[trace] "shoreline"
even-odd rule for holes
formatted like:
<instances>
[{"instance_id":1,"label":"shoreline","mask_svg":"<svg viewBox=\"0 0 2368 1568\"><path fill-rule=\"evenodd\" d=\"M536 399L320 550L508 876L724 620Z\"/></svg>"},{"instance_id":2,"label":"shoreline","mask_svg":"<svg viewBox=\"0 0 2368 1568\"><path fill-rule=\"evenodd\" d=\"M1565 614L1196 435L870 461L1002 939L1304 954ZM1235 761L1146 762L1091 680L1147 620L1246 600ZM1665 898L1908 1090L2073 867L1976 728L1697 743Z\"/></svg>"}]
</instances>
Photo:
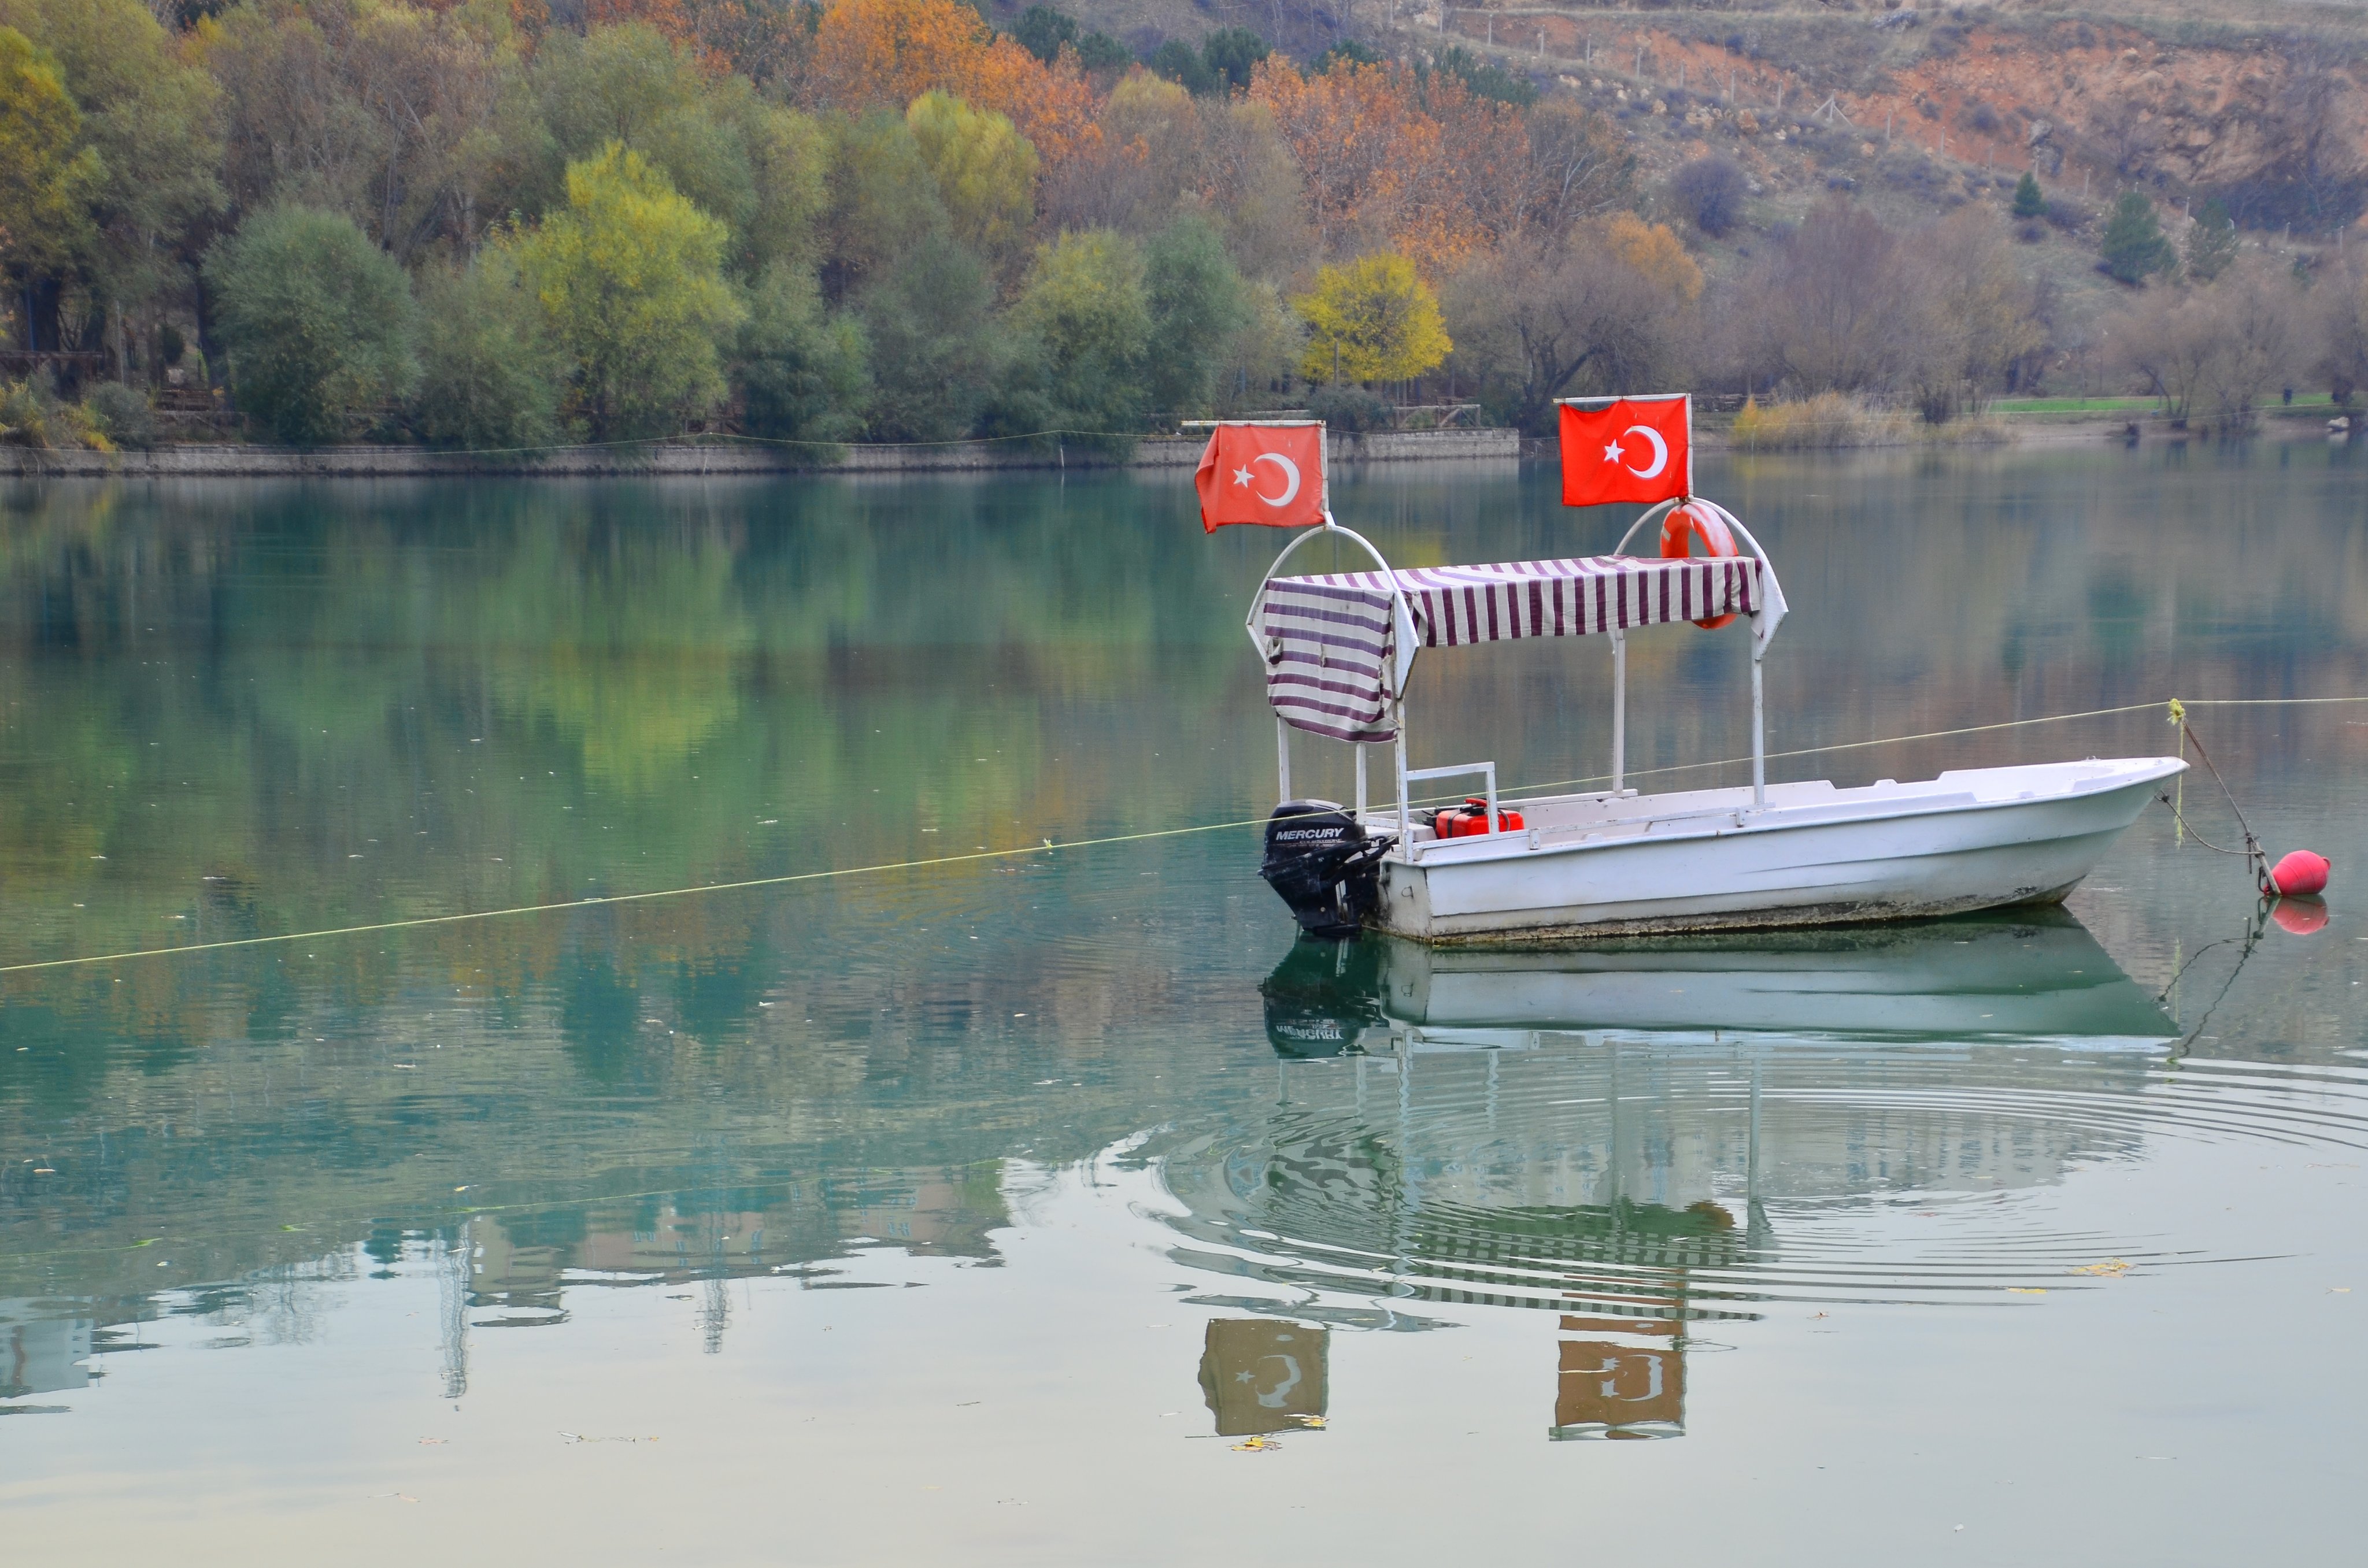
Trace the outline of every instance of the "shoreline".
<instances>
[{"instance_id":1,"label":"shoreline","mask_svg":"<svg viewBox=\"0 0 2368 1568\"><path fill-rule=\"evenodd\" d=\"M0 446L0 479L113 478L192 479L221 478L724 478L802 474L889 476L917 473L1195 468L1205 443L1203 437L1143 437L1124 460L1057 443L1049 450L991 440L912 446L848 444L819 449L682 440L552 449L532 453L477 454L417 447L370 446L294 449L233 443L177 445L113 452ZM2113 443L2165 443L2213 438L2150 418L2102 414L2004 416L2001 436L1737 449L1720 425L1697 426L1696 449L1762 456L1870 451L1966 451ZM1524 437L1511 427L1330 435L1328 455L1332 463L1552 460L1557 453L1553 439ZM2248 439L2280 442L2332 438L2317 417L2271 416Z\"/></svg>"},{"instance_id":2,"label":"shoreline","mask_svg":"<svg viewBox=\"0 0 2368 1568\"><path fill-rule=\"evenodd\" d=\"M0 448L0 478L423 478L427 477L714 478L793 473L860 474L1084 469L1192 469L1207 445L1204 437L1145 437L1125 460L1056 444L1049 450L1004 442L973 441L927 446L847 445L822 449L675 441L555 449L533 453L472 454L425 448L358 446L303 449L230 444L173 446L105 453L79 449ZM1518 460L1522 446L1517 430L1490 428L1331 435L1327 455L1334 463L1459 460Z\"/></svg>"}]
</instances>

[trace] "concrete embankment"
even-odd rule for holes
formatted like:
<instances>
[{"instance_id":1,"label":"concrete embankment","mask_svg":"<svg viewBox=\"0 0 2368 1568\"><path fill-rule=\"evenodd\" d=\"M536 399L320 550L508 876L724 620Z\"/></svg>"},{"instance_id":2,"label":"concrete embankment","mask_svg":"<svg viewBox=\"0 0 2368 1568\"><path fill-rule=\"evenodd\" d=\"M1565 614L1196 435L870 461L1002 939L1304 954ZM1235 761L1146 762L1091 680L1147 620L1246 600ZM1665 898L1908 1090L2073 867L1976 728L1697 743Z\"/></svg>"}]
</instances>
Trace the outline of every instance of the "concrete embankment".
<instances>
[{"instance_id":1,"label":"concrete embankment","mask_svg":"<svg viewBox=\"0 0 2368 1568\"><path fill-rule=\"evenodd\" d=\"M446 452L424 448L373 446L295 449L247 445L176 446L112 452L0 447L0 475L21 477L256 478L587 477L725 477L796 472L862 474L1105 467L1189 469L1198 463L1205 437L1143 438L1125 460L1071 445L976 442L924 446L848 445L823 449L734 442L666 442L491 454ZM1333 462L1496 460L1513 460L1520 455L1519 434L1509 428L1333 435L1329 451Z\"/></svg>"}]
</instances>

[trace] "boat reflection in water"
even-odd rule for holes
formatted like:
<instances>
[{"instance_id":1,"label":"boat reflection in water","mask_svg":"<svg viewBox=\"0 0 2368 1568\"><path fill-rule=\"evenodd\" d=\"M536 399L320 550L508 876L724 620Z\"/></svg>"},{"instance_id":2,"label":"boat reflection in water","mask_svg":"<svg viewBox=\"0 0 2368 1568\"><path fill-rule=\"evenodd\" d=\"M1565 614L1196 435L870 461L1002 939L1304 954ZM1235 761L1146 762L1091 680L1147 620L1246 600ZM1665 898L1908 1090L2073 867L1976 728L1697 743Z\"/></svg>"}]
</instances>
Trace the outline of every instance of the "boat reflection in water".
<instances>
[{"instance_id":1,"label":"boat reflection in water","mask_svg":"<svg viewBox=\"0 0 2368 1568\"><path fill-rule=\"evenodd\" d=\"M1178 1204L1179 1262L1291 1292L1200 1298L1310 1326L1420 1329L1471 1308L1520 1308L1559 1316L1553 1437L1668 1437L1684 1431L1687 1363L1704 1324L1759 1317L1767 1302L1994 1301L2103 1255L2143 1262L2142 1243L2048 1231L2048 1205L2023 1200L2083 1163L2129 1157L2157 1112L2146 1103L2175 1032L2170 1019L2074 918L2054 910L1905 927L1600 944L1554 952L1442 950L1383 938L1298 945L1261 986L1280 1083L1268 1103L1217 1123L1176 1127L1145 1146ZM1203 1383L1221 1358L1212 1335Z\"/></svg>"}]
</instances>

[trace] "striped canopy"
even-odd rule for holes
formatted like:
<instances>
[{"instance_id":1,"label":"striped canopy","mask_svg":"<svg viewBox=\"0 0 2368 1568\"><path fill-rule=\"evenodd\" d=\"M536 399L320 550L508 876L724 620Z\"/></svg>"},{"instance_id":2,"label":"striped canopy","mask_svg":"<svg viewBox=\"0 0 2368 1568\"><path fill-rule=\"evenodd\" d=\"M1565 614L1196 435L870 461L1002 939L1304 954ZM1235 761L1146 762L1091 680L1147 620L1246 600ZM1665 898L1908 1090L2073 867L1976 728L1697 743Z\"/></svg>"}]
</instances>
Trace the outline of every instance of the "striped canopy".
<instances>
[{"instance_id":1,"label":"striped canopy","mask_svg":"<svg viewBox=\"0 0 2368 1568\"><path fill-rule=\"evenodd\" d=\"M1398 570L1394 576L1406 601L1419 646L1446 647L1503 640L1589 634L1728 614L1756 616L1765 602L1762 565L1756 556L1661 559L1616 556ZM1392 574L1375 572L1270 579L1266 585L1258 624L1267 661L1269 700L1279 716L1294 727L1344 741L1378 744L1395 739L1396 731L1384 676L1397 653L1392 609Z\"/></svg>"}]
</instances>

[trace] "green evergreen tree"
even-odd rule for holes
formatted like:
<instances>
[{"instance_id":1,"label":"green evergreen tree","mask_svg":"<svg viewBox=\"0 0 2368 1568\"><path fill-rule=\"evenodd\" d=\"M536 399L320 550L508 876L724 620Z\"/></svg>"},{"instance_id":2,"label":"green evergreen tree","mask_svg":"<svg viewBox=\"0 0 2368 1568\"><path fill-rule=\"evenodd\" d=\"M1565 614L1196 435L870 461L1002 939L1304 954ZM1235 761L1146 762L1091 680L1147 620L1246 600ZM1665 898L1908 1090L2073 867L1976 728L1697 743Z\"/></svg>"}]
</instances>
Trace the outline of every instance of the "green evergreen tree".
<instances>
[{"instance_id":1,"label":"green evergreen tree","mask_svg":"<svg viewBox=\"0 0 2368 1568\"><path fill-rule=\"evenodd\" d=\"M2209 282L2220 276L2237 258L2240 243L2232 219L2217 198L2209 198L2196 216L2186 240L2184 261L2188 275L2199 281Z\"/></svg>"},{"instance_id":2,"label":"green evergreen tree","mask_svg":"<svg viewBox=\"0 0 2368 1568\"><path fill-rule=\"evenodd\" d=\"M2027 221L2044 218L2047 210L2045 198L2033 172L2026 169L2015 187L2012 199L2011 213L2016 220Z\"/></svg>"},{"instance_id":3,"label":"green evergreen tree","mask_svg":"<svg viewBox=\"0 0 2368 1568\"><path fill-rule=\"evenodd\" d=\"M2137 285L2153 277L2174 271L2178 258L2172 244L2162 233L2152 202L2141 190L2126 189L2118 199L2101 241L2100 251L2105 272L2125 284Z\"/></svg>"},{"instance_id":4,"label":"green evergreen tree","mask_svg":"<svg viewBox=\"0 0 2368 1568\"><path fill-rule=\"evenodd\" d=\"M1203 39L1201 53L1204 63L1220 89L1247 90L1256 65L1269 55L1272 50L1259 35L1245 28L1235 27L1217 29Z\"/></svg>"}]
</instances>

